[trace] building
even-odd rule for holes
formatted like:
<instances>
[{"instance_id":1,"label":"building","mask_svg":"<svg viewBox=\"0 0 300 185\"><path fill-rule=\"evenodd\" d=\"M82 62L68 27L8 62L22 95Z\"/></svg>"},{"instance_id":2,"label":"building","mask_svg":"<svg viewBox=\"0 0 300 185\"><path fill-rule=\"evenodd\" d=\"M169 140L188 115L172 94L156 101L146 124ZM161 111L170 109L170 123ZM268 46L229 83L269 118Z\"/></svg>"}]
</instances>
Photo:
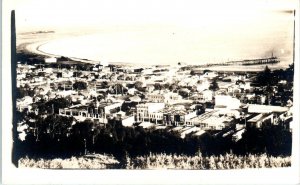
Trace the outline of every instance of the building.
<instances>
[{"instance_id":1,"label":"building","mask_svg":"<svg viewBox=\"0 0 300 185\"><path fill-rule=\"evenodd\" d=\"M211 101L212 101L213 97L213 91L209 90L205 90L199 93L199 98L198 96L199 99L198 100L206 102Z\"/></svg>"},{"instance_id":2,"label":"building","mask_svg":"<svg viewBox=\"0 0 300 185\"><path fill-rule=\"evenodd\" d=\"M240 141L238 140L242 139L242 136L245 131L244 127L243 129L239 130L232 135L232 140L235 142Z\"/></svg>"},{"instance_id":3,"label":"building","mask_svg":"<svg viewBox=\"0 0 300 185\"><path fill-rule=\"evenodd\" d=\"M163 103L145 103L143 104L139 104L136 106L137 112L137 122L143 121L141 122L143 122L147 120L148 122L150 119L150 114L155 112L159 112L158 111L163 109L165 106L165 104Z\"/></svg>"},{"instance_id":4,"label":"building","mask_svg":"<svg viewBox=\"0 0 300 185\"><path fill-rule=\"evenodd\" d=\"M94 107L78 105L72 106L68 108L60 109L59 110L59 115L66 116L72 116L78 120L82 120L89 119L102 123L106 123L108 122L107 118L111 115L120 111L122 104L123 103L114 103L106 102L103 102L99 103Z\"/></svg>"},{"instance_id":5,"label":"building","mask_svg":"<svg viewBox=\"0 0 300 185\"><path fill-rule=\"evenodd\" d=\"M207 112L199 116L193 117L189 119L186 120L186 125L195 126L199 127L204 130L221 130L231 125L234 118L230 117L225 116L227 115L220 116L218 115L218 111L214 110L215 111Z\"/></svg>"},{"instance_id":6,"label":"building","mask_svg":"<svg viewBox=\"0 0 300 185\"><path fill-rule=\"evenodd\" d=\"M176 126L185 125L185 122L186 120L196 116L196 112L198 111L194 111L188 110L181 106L175 106L177 107L171 106L170 107L166 107L158 111L153 112L149 113L149 122L157 124L161 124L171 126Z\"/></svg>"},{"instance_id":7,"label":"building","mask_svg":"<svg viewBox=\"0 0 300 185\"><path fill-rule=\"evenodd\" d=\"M44 59L45 63L56 63L57 62L57 58L53 57L49 58L46 58Z\"/></svg>"},{"instance_id":8,"label":"building","mask_svg":"<svg viewBox=\"0 0 300 185\"><path fill-rule=\"evenodd\" d=\"M239 109L240 105L241 105L240 100L237 99L227 95L216 95L215 98L215 109L224 109L222 108L229 109Z\"/></svg>"},{"instance_id":9,"label":"building","mask_svg":"<svg viewBox=\"0 0 300 185\"><path fill-rule=\"evenodd\" d=\"M247 121L247 125L250 126L255 126L256 128L260 128L264 125L270 125L274 124L274 114L272 113L262 113L260 114L259 114Z\"/></svg>"},{"instance_id":10,"label":"building","mask_svg":"<svg viewBox=\"0 0 300 185\"><path fill-rule=\"evenodd\" d=\"M122 120L122 125L125 127L129 127L133 126L134 122L135 124L134 116L130 116L126 117L122 118L121 122Z\"/></svg>"},{"instance_id":11,"label":"building","mask_svg":"<svg viewBox=\"0 0 300 185\"><path fill-rule=\"evenodd\" d=\"M163 103L165 98L163 94L155 93L148 93L150 94L146 94L148 95L146 96L149 102L158 103Z\"/></svg>"},{"instance_id":12,"label":"building","mask_svg":"<svg viewBox=\"0 0 300 185\"><path fill-rule=\"evenodd\" d=\"M157 91L153 93L147 95L147 98L149 102L157 103L161 103L172 104L178 103L182 100L182 96L176 93L171 92Z\"/></svg>"},{"instance_id":13,"label":"building","mask_svg":"<svg viewBox=\"0 0 300 185\"><path fill-rule=\"evenodd\" d=\"M210 86L210 82L209 84L208 80L202 80L201 82L196 85L198 93L199 92L201 92L205 90L208 90Z\"/></svg>"},{"instance_id":14,"label":"building","mask_svg":"<svg viewBox=\"0 0 300 185\"><path fill-rule=\"evenodd\" d=\"M18 99L16 103L17 105L17 109L21 112L27 108L29 108L29 104L30 106L33 102L33 98L29 96L26 96L21 99Z\"/></svg>"},{"instance_id":15,"label":"building","mask_svg":"<svg viewBox=\"0 0 300 185\"><path fill-rule=\"evenodd\" d=\"M216 72L212 71L208 71L206 72L200 77L205 78L211 79L217 77L218 75Z\"/></svg>"},{"instance_id":16,"label":"building","mask_svg":"<svg viewBox=\"0 0 300 185\"><path fill-rule=\"evenodd\" d=\"M250 104L248 106L248 112L251 113L268 113L275 112L279 113L288 111L290 109L287 107L276 106L266 105Z\"/></svg>"}]
</instances>

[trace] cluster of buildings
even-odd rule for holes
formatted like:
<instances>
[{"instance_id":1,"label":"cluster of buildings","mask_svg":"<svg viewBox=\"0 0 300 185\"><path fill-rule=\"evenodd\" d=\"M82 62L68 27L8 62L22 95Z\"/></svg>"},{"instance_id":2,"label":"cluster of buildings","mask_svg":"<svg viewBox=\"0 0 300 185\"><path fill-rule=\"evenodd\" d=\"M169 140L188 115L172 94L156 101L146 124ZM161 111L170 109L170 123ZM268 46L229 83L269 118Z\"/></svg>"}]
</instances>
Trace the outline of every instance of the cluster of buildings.
<instances>
[{"instance_id":1,"label":"cluster of buildings","mask_svg":"<svg viewBox=\"0 0 300 185\"><path fill-rule=\"evenodd\" d=\"M17 73L17 87L21 94L17 102L17 107L19 111L33 112L37 115L53 114L55 112L41 112L36 105L58 98L69 98L70 106L61 108L55 113L64 116L73 116L78 122L88 119L100 124L109 124L109 120L120 120L124 126L142 126L146 128L167 129L178 131L184 137L188 134L200 135L208 131L222 131L231 127L233 129L224 133L224 137L229 135L235 140L239 140L247 124L259 128L266 124L290 124L292 119L292 96L286 106L276 105L271 105L268 96L276 96L276 86L269 94L256 92L264 92L264 87L253 86L254 74L221 73L205 70L193 69L193 71L184 69L180 66L156 66L143 68L139 67L96 64L91 66L90 70L80 70L74 65L70 65L68 69L59 66L51 67L47 64L58 62L53 58L45 60L46 64L36 65L18 64ZM217 84L214 88L211 84Z\"/></svg>"}]
</instances>

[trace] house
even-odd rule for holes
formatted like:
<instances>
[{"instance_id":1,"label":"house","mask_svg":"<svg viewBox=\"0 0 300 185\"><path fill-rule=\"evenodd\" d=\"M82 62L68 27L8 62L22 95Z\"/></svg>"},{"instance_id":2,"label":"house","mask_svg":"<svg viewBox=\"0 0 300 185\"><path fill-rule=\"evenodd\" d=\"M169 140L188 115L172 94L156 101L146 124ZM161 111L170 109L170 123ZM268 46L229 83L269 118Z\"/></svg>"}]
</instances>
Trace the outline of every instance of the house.
<instances>
[{"instance_id":1,"label":"house","mask_svg":"<svg viewBox=\"0 0 300 185\"><path fill-rule=\"evenodd\" d=\"M24 73L20 73L18 74L17 75L17 80L21 80L26 78L26 74Z\"/></svg>"},{"instance_id":2,"label":"house","mask_svg":"<svg viewBox=\"0 0 300 185\"><path fill-rule=\"evenodd\" d=\"M213 97L213 91L209 90L205 90L200 93L199 94L199 98L204 101L207 102L208 101L212 101Z\"/></svg>"},{"instance_id":3,"label":"house","mask_svg":"<svg viewBox=\"0 0 300 185\"><path fill-rule=\"evenodd\" d=\"M257 103L262 105L263 104L267 103L266 102L266 96L264 95L257 95L256 100Z\"/></svg>"},{"instance_id":4,"label":"house","mask_svg":"<svg viewBox=\"0 0 300 185\"><path fill-rule=\"evenodd\" d=\"M141 102L141 98L138 96L131 96L133 97L129 97L129 100L132 102Z\"/></svg>"},{"instance_id":5,"label":"house","mask_svg":"<svg viewBox=\"0 0 300 185\"><path fill-rule=\"evenodd\" d=\"M133 88L129 88L127 92L129 95L134 95L137 90L138 89Z\"/></svg>"},{"instance_id":6,"label":"house","mask_svg":"<svg viewBox=\"0 0 300 185\"><path fill-rule=\"evenodd\" d=\"M146 86L146 92L148 93L152 93L153 92L155 88L154 85L150 85Z\"/></svg>"},{"instance_id":7,"label":"house","mask_svg":"<svg viewBox=\"0 0 300 185\"><path fill-rule=\"evenodd\" d=\"M65 91L60 91L56 92L56 95L59 97L64 97L72 95L77 94L77 92L72 90L69 90Z\"/></svg>"},{"instance_id":8,"label":"house","mask_svg":"<svg viewBox=\"0 0 300 185\"><path fill-rule=\"evenodd\" d=\"M100 64L97 64L93 66L92 70L97 72L102 71L102 70L104 66Z\"/></svg>"},{"instance_id":9,"label":"house","mask_svg":"<svg viewBox=\"0 0 300 185\"><path fill-rule=\"evenodd\" d=\"M83 100L84 100L84 96L83 95L75 94L76 95L72 95L71 98L72 102L79 102Z\"/></svg>"},{"instance_id":10,"label":"house","mask_svg":"<svg viewBox=\"0 0 300 185\"><path fill-rule=\"evenodd\" d=\"M62 73L62 77L65 78L69 78L73 77L73 71L70 70L66 71L68 70L64 70Z\"/></svg>"},{"instance_id":11,"label":"house","mask_svg":"<svg viewBox=\"0 0 300 185\"><path fill-rule=\"evenodd\" d=\"M172 92L168 92L163 94L164 98L164 103L169 104L173 104L178 103L182 100L182 96L177 93Z\"/></svg>"},{"instance_id":12,"label":"house","mask_svg":"<svg viewBox=\"0 0 300 185\"><path fill-rule=\"evenodd\" d=\"M210 83L206 80L204 80L202 81L196 85L197 91L200 92L205 91L203 90L208 90L210 86Z\"/></svg>"},{"instance_id":13,"label":"house","mask_svg":"<svg viewBox=\"0 0 300 185\"><path fill-rule=\"evenodd\" d=\"M29 96L26 96L21 99L18 99L17 102L17 108L21 113L24 109L28 108L29 105L33 103L33 98Z\"/></svg>"}]
</instances>

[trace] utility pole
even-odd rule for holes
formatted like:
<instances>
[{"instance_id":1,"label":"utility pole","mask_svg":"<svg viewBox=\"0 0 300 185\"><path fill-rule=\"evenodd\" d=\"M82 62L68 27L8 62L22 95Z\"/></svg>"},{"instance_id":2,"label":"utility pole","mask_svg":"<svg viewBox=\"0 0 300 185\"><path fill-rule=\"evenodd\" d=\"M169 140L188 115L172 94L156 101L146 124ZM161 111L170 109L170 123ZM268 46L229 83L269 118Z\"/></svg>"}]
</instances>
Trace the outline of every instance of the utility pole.
<instances>
[{"instance_id":1,"label":"utility pole","mask_svg":"<svg viewBox=\"0 0 300 185\"><path fill-rule=\"evenodd\" d=\"M54 114L54 104L52 104L52 114Z\"/></svg>"},{"instance_id":2,"label":"utility pole","mask_svg":"<svg viewBox=\"0 0 300 185\"><path fill-rule=\"evenodd\" d=\"M88 154L87 153L86 140L85 138L84 140L84 155Z\"/></svg>"},{"instance_id":3,"label":"utility pole","mask_svg":"<svg viewBox=\"0 0 300 185\"><path fill-rule=\"evenodd\" d=\"M296 11L295 8L293 13L294 21L294 28L293 41L293 64L295 61L295 30L296 32L295 27L295 22L296 16L295 15Z\"/></svg>"}]
</instances>

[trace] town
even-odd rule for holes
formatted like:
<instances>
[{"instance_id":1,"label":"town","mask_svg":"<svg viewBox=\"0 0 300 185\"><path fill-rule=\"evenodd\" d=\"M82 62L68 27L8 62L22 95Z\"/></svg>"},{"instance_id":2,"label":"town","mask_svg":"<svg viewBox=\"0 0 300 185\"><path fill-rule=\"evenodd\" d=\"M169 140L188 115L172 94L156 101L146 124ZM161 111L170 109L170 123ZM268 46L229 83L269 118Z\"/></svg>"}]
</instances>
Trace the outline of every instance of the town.
<instances>
[{"instance_id":1,"label":"town","mask_svg":"<svg viewBox=\"0 0 300 185\"><path fill-rule=\"evenodd\" d=\"M18 139L24 142L29 134L38 141L42 131L44 134L69 136L77 123L91 123L96 126L91 127L89 131L93 131L97 127L105 128L112 123L121 123L122 127L141 128L145 130L162 130L166 132L175 133L182 139L189 137L199 137L208 133L215 137L227 138L233 142L237 142L242 139L244 133L247 128L261 129L266 126L279 126L291 134L293 127L293 66L285 70L276 70L272 71L266 66L265 70L260 72L214 71L181 64L172 66L166 65L159 65L143 67L138 67L127 65L116 65L101 63L97 64L77 63L68 62L69 58L46 58L40 59L39 63L33 63L32 59L19 61L17 65L17 110L20 114L17 125ZM60 128L63 121L55 121L58 117L66 119L70 124L64 127L64 131ZM50 117L55 120L42 128L38 124L42 124ZM88 152L85 144L85 154Z\"/></svg>"}]
</instances>

